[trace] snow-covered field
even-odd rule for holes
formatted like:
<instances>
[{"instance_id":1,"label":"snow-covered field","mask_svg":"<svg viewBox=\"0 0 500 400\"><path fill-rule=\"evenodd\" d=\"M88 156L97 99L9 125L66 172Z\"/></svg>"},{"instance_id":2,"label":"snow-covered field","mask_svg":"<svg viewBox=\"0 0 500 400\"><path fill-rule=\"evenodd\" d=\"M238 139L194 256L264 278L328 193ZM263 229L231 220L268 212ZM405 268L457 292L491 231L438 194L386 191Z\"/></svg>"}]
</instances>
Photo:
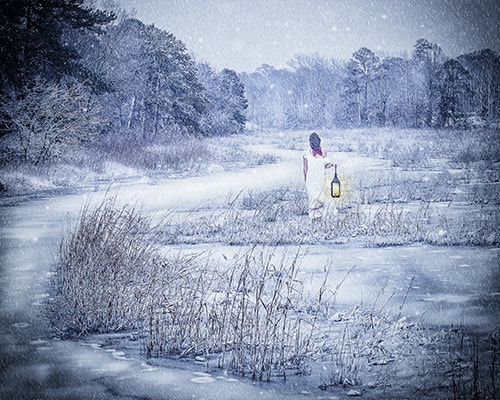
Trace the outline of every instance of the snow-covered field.
<instances>
[{"instance_id":1,"label":"snow-covered field","mask_svg":"<svg viewBox=\"0 0 500 400\"><path fill-rule=\"evenodd\" d=\"M135 204L157 224L176 224L175 235L162 243L164 250L178 254L210 254L211 260L222 263L235 258L254 243L230 242L223 232L207 239L206 233L184 229L224 214L231 203L277 190L302 191L301 153L307 142L307 133L276 133L245 138L246 149L279 160L274 164L251 165L227 168L223 165L209 165L205 175L172 179L134 177L111 184L105 181L93 184L93 191L6 200L1 210L1 342L2 372L1 398L62 398L235 399L331 399L359 396L363 398L467 398L475 389L470 385L479 384L486 399L491 393L493 383L498 385L499 325L498 223L495 204L488 193L479 201L470 193L491 185L498 194L498 181L481 184L480 169L470 165L462 170L433 156L424 168L394 166L394 160L363 156L360 147L349 149L349 139L324 133L324 142L349 187L351 204L338 204L340 216L362 215L367 224L389 203L397 202L391 217L425 206L430 212L422 219L421 240L407 238L414 231L400 231L392 236L376 232L367 234L344 223L345 232L333 233L326 227L312 228L306 216L297 213L287 229L290 240L280 245L266 243L275 225L266 225L268 230L251 235L242 228L237 237L262 238L262 247L274 247L279 260L282 254L298 254L297 280L302 281L304 295L316 295L324 281L334 298L329 333L338 329L359 335L358 344L371 343L383 350L369 365L358 359L355 366L361 382L351 387L323 385L332 377L332 362L317 356L305 376L273 377L270 383L255 382L225 369L215 369L209 357L145 358L137 332L96 335L69 340L51 339L49 324L43 312L50 291L48 286L61 239L69 226L74 226L84 204L98 205L106 197L115 196L117 205ZM364 337L358 322L367 315L372 315L381 326L372 335L386 335L387 344ZM425 184L435 186L429 199L419 198L431 192ZM471 246L480 234L481 246ZM299 245L294 238L303 234L303 243ZM415 199L408 193L419 191ZM362 146L373 146L368 139ZM408 219L397 219L402 225ZM391 189L382 189L386 183Z\"/></svg>"}]
</instances>

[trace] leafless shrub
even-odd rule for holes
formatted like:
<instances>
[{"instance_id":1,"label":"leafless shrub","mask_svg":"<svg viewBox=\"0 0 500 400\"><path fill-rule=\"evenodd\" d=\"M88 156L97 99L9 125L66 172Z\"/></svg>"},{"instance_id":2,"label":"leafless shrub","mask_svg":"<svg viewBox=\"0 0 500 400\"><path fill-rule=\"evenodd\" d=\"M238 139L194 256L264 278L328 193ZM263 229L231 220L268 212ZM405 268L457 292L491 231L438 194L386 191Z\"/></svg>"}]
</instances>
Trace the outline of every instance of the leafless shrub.
<instances>
[{"instance_id":1,"label":"leafless shrub","mask_svg":"<svg viewBox=\"0 0 500 400\"><path fill-rule=\"evenodd\" d=\"M84 207L76 230L67 234L61 243L54 284L57 291L52 309L60 334L85 334L90 332L126 329L136 326L139 318L135 311L134 303L142 301L140 288L145 279L149 276L152 266L163 263L154 245L153 233L147 220L133 207L116 208L114 199L108 199L91 211L89 204Z\"/></svg>"},{"instance_id":2,"label":"leafless shrub","mask_svg":"<svg viewBox=\"0 0 500 400\"><path fill-rule=\"evenodd\" d=\"M6 123L10 125L14 133L9 134L2 141L2 156L3 162L23 161L39 166L51 162L60 157L67 151L78 148L97 134L106 121L104 114L92 100L91 93L86 89L84 84L61 85L36 82L33 88L27 91L23 96L2 98L2 115L7 117Z\"/></svg>"}]
</instances>

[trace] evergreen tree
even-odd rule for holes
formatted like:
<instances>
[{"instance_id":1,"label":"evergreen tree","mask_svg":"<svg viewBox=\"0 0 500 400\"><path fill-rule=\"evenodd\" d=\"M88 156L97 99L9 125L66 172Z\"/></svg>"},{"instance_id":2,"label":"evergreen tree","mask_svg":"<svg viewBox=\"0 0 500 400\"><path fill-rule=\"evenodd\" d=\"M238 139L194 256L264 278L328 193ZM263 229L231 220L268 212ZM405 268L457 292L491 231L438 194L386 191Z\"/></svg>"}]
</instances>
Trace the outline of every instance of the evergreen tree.
<instances>
[{"instance_id":1,"label":"evergreen tree","mask_svg":"<svg viewBox=\"0 0 500 400\"><path fill-rule=\"evenodd\" d=\"M49 81L59 81L64 75L77 76L82 76L82 71L78 63L80 56L78 49L62 39L67 30L84 30L96 32L104 25L113 20L113 14L84 7L84 0L1 0L0 5L0 60L0 94L5 94L7 90L20 90L32 81L39 78Z\"/></svg>"},{"instance_id":2,"label":"evergreen tree","mask_svg":"<svg viewBox=\"0 0 500 400\"><path fill-rule=\"evenodd\" d=\"M374 111L376 114L375 123L381 126L388 124L399 126L405 126L407 119L407 113L405 110L407 106L406 100L407 84L407 63L404 59L396 57L388 57L381 60L377 73L377 77L373 85L373 97Z\"/></svg>"},{"instance_id":3,"label":"evergreen tree","mask_svg":"<svg viewBox=\"0 0 500 400\"><path fill-rule=\"evenodd\" d=\"M500 118L500 57L498 53L488 49L484 49L460 56L458 59L470 75L472 96L470 98L471 108L477 116L490 121Z\"/></svg>"},{"instance_id":4,"label":"evergreen tree","mask_svg":"<svg viewBox=\"0 0 500 400\"><path fill-rule=\"evenodd\" d=\"M146 51L148 63L147 68L147 79L148 94L145 100L145 105L147 112L152 118L150 130L153 138L157 137L159 130L167 127L172 124L185 128L192 133L199 133L199 118L204 108L203 88L197 81L195 64L188 54L185 45L171 34L151 26L146 26Z\"/></svg>"},{"instance_id":5,"label":"evergreen tree","mask_svg":"<svg viewBox=\"0 0 500 400\"><path fill-rule=\"evenodd\" d=\"M245 113L247 106L243 85L235 71L226 69L217 74L212 70L208 64L205 63L198 66L198 78L200 82L205 88L208 101L208 106L201 119L201 128L204 134L211 136L217 136L230 134L241 133L245 127L246 119Z\"/></svg>"},{"instance_id":6,"label":"evergreen tree","mask_svg":"<svg viewBox=\"0 0 500 400\"><path fill-rule=\"evenodd\" d=\"M103 69L107 72L108 79L113 83L114 90L106 99L113 117L113 129L114 133L133 135L144 140L169 140L171 133L175 130L187 131L192 134L200 134L199 121L206 105L204 90L197 79L195 62L190 57L184 44L173 35L152 25L148 26L135 19L128 19L111 28L103 39L106 57Z\"/></svg>"},{"instance_id":7,"label":"evergreen tree","mask_svg":"<svg viewBox=\"0 0 500 400\"><path fill-rule=\"evenodd\" d=\"M347 68L350 74L350 80L348 80L349 92L356 95L356 101L359 120L361 124L368 124L369 104L369 90L373 84L376 78L379 64L379 58L372 51L364 47L355 52L349 61Z\"/></svg>"},{"instance_id":8,"label":"evergreen tree","mask_svg":"<svg viewBox=\"0 0 500 400\"><path fill-rule=\"evenodd\" d=\"M457 60L451 59L444 63L439 82L440 93L439 112L439 126L443 127L450 126L454 126L461 121L463 124L467 109L467 103L470 96L470 75Z\"/></svg>"},{"instance_id":9,"label":"evergreen tree","mask_svg":"<svg viewBox=\"0 0 500 400\"><path fill-rule=\"evenodd\" d=\"M104 101L111 119L111 132L120 136L145 136L147 116L145 110L145 99L147 95L147 54L145 40L145 25L137 19L125 19L121 23L109 28L102 39L100 48L94 47L88 62L94 65L102 63L101 67L113 87L113 91L105 97Z\"/></svg>"},{"instance_id":10,"label":"evergreen tree","mask_svg":"<svg viewBox=\"0 0 500 400\"><path fill-rule=\"evenodd\" d=\"M440 69L446 58L442 50L439 45L431 43L425 39L418 39L414 47L413 58L415 70L415 76L414 74L417 105L415 115L415 122L418 127L421 120L427 126L432 126L436 112L439 94L438 89L438 76Z\"/></svg>"}]
</instances>

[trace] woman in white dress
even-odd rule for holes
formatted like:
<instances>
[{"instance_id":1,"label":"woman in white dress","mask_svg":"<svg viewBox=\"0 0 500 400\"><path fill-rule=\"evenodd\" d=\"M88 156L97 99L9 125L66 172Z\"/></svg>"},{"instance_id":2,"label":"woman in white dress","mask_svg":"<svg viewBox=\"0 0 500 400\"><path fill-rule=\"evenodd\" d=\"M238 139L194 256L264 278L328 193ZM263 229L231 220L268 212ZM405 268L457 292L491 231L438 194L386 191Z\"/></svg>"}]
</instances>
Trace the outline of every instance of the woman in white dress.
<instances>
[{"instance_id":1,"label":"woman in white dress","mask_svg":"<svg viewBox=\"0 0 500 400\"><path fill-rule=\"evenodd\" d=\"M304 177L308 198L309 216L312 222L320 223L323 215L326 198L324 187L325 183L325 169L333 166L327 156L326 151L322 149L320 138L314 131L309 137L310 148L303 152L303 167Z\"/></svg>"}]
</instances>

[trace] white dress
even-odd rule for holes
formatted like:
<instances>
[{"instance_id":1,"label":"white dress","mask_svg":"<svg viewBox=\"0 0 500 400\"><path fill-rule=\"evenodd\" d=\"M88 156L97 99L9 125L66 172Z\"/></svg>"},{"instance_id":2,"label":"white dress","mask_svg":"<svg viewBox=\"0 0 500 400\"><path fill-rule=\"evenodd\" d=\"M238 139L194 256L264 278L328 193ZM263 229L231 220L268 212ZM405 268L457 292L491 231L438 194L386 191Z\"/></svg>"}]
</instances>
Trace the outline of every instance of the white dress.
<instances>
[{"instance_id":1,"label":"white dress","mask_svg":"<svg viewBox=\"0 0 500 400\"><path fill-rule=\"evenodd\" d=\"M306 181L305 183L308 196L309 214L311 219L321 218L323 215L323 208L326 202L325 185L325 165L330 162L325 152L324 156L317 155L313 156L311 148L303 152L303 156L307 161L308 166L307 170Z\"/></svg>"}]
</instances>

